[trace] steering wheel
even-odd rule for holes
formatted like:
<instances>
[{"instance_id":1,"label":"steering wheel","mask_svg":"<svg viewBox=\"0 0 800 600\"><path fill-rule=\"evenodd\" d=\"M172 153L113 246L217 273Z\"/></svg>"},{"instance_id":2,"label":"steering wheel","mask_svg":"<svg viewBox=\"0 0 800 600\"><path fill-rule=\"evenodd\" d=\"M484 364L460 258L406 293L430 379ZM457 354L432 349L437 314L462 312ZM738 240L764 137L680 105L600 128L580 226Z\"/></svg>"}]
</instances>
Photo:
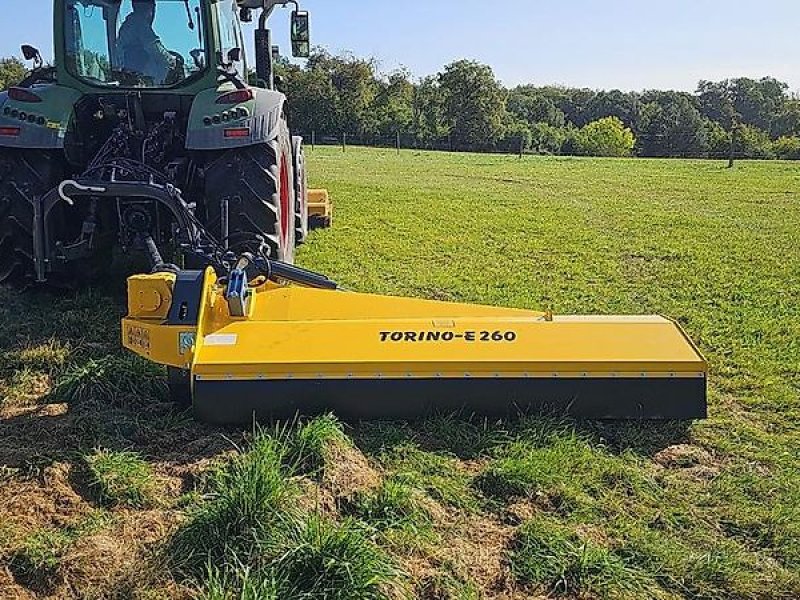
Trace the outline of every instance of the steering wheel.
<instances>
[{"instance_id":1,"label":"steering wheel","mask_svg":"<svg viewBox=\"0 0 800 600\"><path fill-rule=\"evenodd\" d=\"M166 79L166 84L174 84L186 79L185 66L185 59L180 53L173 51L167 51L175 60L175 64L168 73Z\"/></svg>"}]
</instances>

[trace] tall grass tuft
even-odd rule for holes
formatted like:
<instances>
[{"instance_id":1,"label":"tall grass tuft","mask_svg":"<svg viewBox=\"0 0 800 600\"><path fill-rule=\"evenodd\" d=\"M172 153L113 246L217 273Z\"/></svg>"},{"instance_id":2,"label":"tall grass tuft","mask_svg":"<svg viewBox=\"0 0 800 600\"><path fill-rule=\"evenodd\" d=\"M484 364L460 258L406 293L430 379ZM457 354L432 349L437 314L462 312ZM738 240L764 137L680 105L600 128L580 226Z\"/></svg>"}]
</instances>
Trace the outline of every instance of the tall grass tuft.
<instances>
[{"instance_id":1,"label":"tall grass tuft","mask_svg":"<svg viewBox=\"0 0 800 600\"><path fill-rule=\"evenodd\" d=\"M164 399L168 396L163 370L157 366L131 354L108 355L99 359L91 359L66 371L59 379L51 395L51 400L77 405L92 402L119 404L155 399Z\"/></svg>"},{"instance_id":2,"label":"tall grass tuft","mask_svg":"<svg viewBox=\"0 0 800 600\"><path fill-rule=\"evenodd\" d=\"M93 453L86 455L84 458L90 474L89 484L103 503L113 506L121 505L136 508L144 508L154 505L157 500L157 483L150 465L142 459L138 453L126 451L115 451L104 449L96 449Z\"/></svg>"},{"instance_id":3,"label":"tall grass tuft","mask_svg":"<svg viewBox=\"0 0 800 600\"><path fill-rule=\"evenodd\" d=\"M371 541L367 538L362 527L352 520L345 520L340 524L332 523L316 515L311 515L304 521L290 547L274 564L274 571L280 578L280 599L300 599L323 598L327 600L383 600L387 598L388 590L399 574L392 560Z\"/></svg>"},{"instance_id":4,"label":"tall grass tuft","mask_svg":"<svg viewBox=\"0 0 800 600\"><path fill-rule=\"evenodd\" d=\"M345 434L341 423L332 415L325 415L306 422L298 422L292 432L286 436L286 458L289 464L296 472L311 475L319 474L324 467L330 447L335 443L348 447L351 443Z\"/></svg>"},{"instance_id":5,"label":"tall grass tuft","mask_svg":"<svg viewBox=\"0 0 800 600\"><path fill-rule=\"evenodd\" d=\"M204 584L196 596L197 600L286 600L279 597L276 580L268 574L260 573L242 565L231 571L224 571L209 565Z\"/></svg>"},{"instance_id":6,"label":"tall grass tuft","mask_svg":"<svg viewBox=\"0 0 800 600\"><path fill-rule=\"evenodd\" d=\"M271 436L257 432L248 451L239 455L210 477L207 499L194 510L187 523L178 530L169 543L168 554L173 570L181 577L201 580L209 563L223 569L235 569L239 564L256 565L275 556L286 546L288 537L299 527L298 488L285 467L286 457L286 443L284 438Z\"/></svg>"}]
</instances>

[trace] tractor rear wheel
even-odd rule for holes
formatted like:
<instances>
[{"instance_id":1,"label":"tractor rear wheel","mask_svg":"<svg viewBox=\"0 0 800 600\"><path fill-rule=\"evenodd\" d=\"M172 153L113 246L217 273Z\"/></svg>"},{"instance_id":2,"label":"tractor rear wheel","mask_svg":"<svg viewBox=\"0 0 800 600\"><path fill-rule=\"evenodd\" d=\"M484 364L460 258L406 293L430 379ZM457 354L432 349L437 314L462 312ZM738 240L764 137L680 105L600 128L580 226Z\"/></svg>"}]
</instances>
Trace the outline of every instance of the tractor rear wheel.
<instances>
[{"instance_id":1,"label":"tractor rear wheel","mask_svg":"<svg viewBox=\"0 0 800 600\"><path fill-rule=\"evenodd\" d=\"M206 226L213 236L235 253L246 252L260 253L266 249L272 258L293 264L295 253L295 197L292 146L288 128L283 118L277 139L269 143L229 150L205 168L206 208ZM227 202L227 237L224 230L223 206Z\"/></svg>"},{"instance_id":2,"label":"tractor rear wheel","mask_svg":"<svg viewBox=\"0 0 800 600\"><path fill-rule=\"evenodd\" d=\"M305 161L305 150L303 146L303 138L299 136L294 136L293 141L295 183L296 208L295 211L295 229L296 243L299 245L305 242L308 235L308 224L309 220L308 211L308 192L307 173Z\"/></svg>"},{"instance_id":3,"label":"tractor rear wheel","mask_svg":"<svg viewBox=\"0 0 800 600\"><path fill-rule=\"evenodd\" d=\"M54 158L45 152L26 150L0 149L0 283L9 283L25 286L35 281L33 230L34 213L32 199L44 194L60 181L60 170Z\"/></svg>"}]
</instances>

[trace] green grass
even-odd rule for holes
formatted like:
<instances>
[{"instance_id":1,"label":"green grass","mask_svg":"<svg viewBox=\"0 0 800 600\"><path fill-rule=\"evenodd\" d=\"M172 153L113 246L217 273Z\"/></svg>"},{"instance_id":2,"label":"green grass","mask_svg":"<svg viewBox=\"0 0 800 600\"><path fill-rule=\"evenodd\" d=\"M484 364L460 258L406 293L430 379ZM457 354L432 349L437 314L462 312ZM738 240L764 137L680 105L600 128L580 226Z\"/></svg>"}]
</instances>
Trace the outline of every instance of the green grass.
<instances>
[{"instance_id":1,"label":"green grass","mask_svg":"<svg viewBox=\"0 0 800 600\"><path fill-rule=\"evenodd\" d=\"M711 363L710 420L694 423L585 423L533 417L498 423L464 415L444 415L413 423L372 423L343 426L332 417L275 426L248 436L237 454L197 479L197 489L182 490L182 526L159 547L171 573L207 599L344 597L377 598L399 589L421 599L471 599L543 594L579 597L758 599L788 600L800 597L800 308L796 298L800 268L800 164L741 162L731 171L718 162L584 159L470 155L320 148L309 154L312 184L329 187L336 204L335 228L314 233L299 255L301 265L323 272L352 290L582 314L661 313L678 319ZM225 435L238 444L243 432L191 426L184 415L164 408L163 372L119 350L119 318L125 308L122 282L60 296L0 290L0 409L13 411L38 402L68 402L69 417L57 449L50 438L58 417L34 415L2 422L4 486L12 489L35 471L18 458L17 447L35 448L36 462L69 461L95 447L130 449L148 463L160 457L181 468L175 452L208 435ZM325 471L344 449L365 453L369 484L342 497L326 485ZM60 528L49 525L28 532L14 525L12 554L30 535L30 566L61 560ZM55 556L36 548L56 548Z\"/></svg>"},{"instance_id":2,"label":"green grass","mask_svg":"<svg viewBox=\"0 0 800 600\"><path fill-rule=\"evenodd\" d=\"M303 509L298 504L299 490L294 479L299 469L307 469L309 456L325 456L325 444L342 442L341 426L329 416L289 429L278 429L272 434L257 429L247 449L218 469L209 482L207 498L196 507L188 522L177 531L168 545L167 557L177 575L200 584L202 598L279 598L287 600L310 598L373 600L385 598L385 592L400 573L393 560L369 538L369 528L349 518L337 523Z\"/></svg>"},{"instance_id":3,"label":"green grass","mask_svg":"<svg viewBox=\"0 0 800 600\"><path fill-rule=\"evenodd\" d=\"M61 377L51 396L51 401L77 404L91 401L106 403L124 403L154 396L166 397L166 387L163 369L132 355L124 354L106 356L99 359L90 359L78 365L72 366Z\"/></svg>"},{"instance_id":4,"label":"green grass","mask_svg":"<svg viewBox=\"0 0 800 600\"><path fill-rule=\"evenodd\" d=\"M528 522L518 532L510 559L511 572L519 582L541 587L547 594L570 595L585 594L595 596L624 598L635 592L647 592L648 588L625 563L606 548L590 540L581 539L572 529L541 519Z\"/></svg>"},{"instance_id":5,"label":"green grass","mask_svg":"<svg viewBox=\"0 0 800 600\"><path fill-rule=\"evenodd\" d=\"M345 500L342 504L341 512L356 518L369 527L381 533L386 543L401 549L413 549L431 542L435 539L432 518L421 499L418 492L400 477L389 477L375 490L363 491L356 494L354 498Z\"/></svg>"},{"instance_id":6,"label":"green grass","mask_svg":"<svg viewBox=\"0 0 800 600\"><path fill-rule=\"evenodd\" d=\"M197 506L187 522L175 534L168 544L168 558L175 573L184 578L197 580L206 574L207 566L212 565L225 571L235 571L239 565L259 564L258 557L276 555L299 525L301 515L297 504L299 489L291 478L292 472L286 468L287 449L285 440L280 436L272 436L259 431L254 437L249 448L218 469L209 479L206 500Z\"/></svg>"},{"instance_id":7,"label":"green grass","mask_svg":"<svg viewBox=\"0 0 800 600\"><path fill-rule=\"evenodd\" d=\"M114 451L106 449L98 449L84 457L90 476L89 485L94 490L101 502L110 506L126 506L134 508L144 508L155 505L158 500L158 484L151 467L138 453L127 451Z\"/></svg>"},{"instance_id":8,"label":"green grass","mask_svg":"<svg viewBox=\"0 0 800 600\"><path fill-rule=\"evenodd\" d=\"M319 474L324 467L329 449L334 444L348 446L352 443L345 434L341 424L333 415L326 415L304 422L300 422L294 430L287 437L286 459L294 470L306 474Z\"/></svg>"}]
</instances>

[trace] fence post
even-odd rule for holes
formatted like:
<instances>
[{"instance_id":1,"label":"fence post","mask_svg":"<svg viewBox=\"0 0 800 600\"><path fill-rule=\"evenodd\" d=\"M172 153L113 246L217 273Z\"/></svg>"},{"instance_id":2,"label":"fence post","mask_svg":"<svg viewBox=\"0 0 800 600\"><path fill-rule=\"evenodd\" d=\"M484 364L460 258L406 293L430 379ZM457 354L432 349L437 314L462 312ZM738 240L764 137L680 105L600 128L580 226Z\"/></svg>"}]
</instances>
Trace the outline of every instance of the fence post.
<instances>
[{"instance_id":1,"label":"fence post","mask_svg":"<svg viewBox=\"0 0 800 600\"><path fill-rule=\"evenodd\" d=\"M342 135L342 151L345 152L346 152L347 140L347 135L348 134L344 133Z\"/></svg>"},{"instance_id":2,"label":"fence post","mask_svg":"<svg viewBox=\"0 0 800 600\"><path fill-rule=\"evenodd\" d=\"M522 136L521 135L520 140L519 159L522 160L524 155L524 137Z\"/></svg>"},{"instance_id":3,"label":"fence post","mask_svg":"<svg viewBox=\"0 0 800 600\"><path fill-rule=\"evenodd\" d=\"M312 151L315 150L316 140L316 132L314 129L312 132L312 141L311 143L312 147Z\"/></svg>"},{"instance_id":4,"label":"fence post","mask_svg":"<svg viewBox=\"0 0 800 600\"><path fill-rule=\"evenodd\" d=\"M400 155L401 145L401 138L400 133L401 132L397 131L396 136L396 142L397 154Z\"/></svg>"}]
</instances>

